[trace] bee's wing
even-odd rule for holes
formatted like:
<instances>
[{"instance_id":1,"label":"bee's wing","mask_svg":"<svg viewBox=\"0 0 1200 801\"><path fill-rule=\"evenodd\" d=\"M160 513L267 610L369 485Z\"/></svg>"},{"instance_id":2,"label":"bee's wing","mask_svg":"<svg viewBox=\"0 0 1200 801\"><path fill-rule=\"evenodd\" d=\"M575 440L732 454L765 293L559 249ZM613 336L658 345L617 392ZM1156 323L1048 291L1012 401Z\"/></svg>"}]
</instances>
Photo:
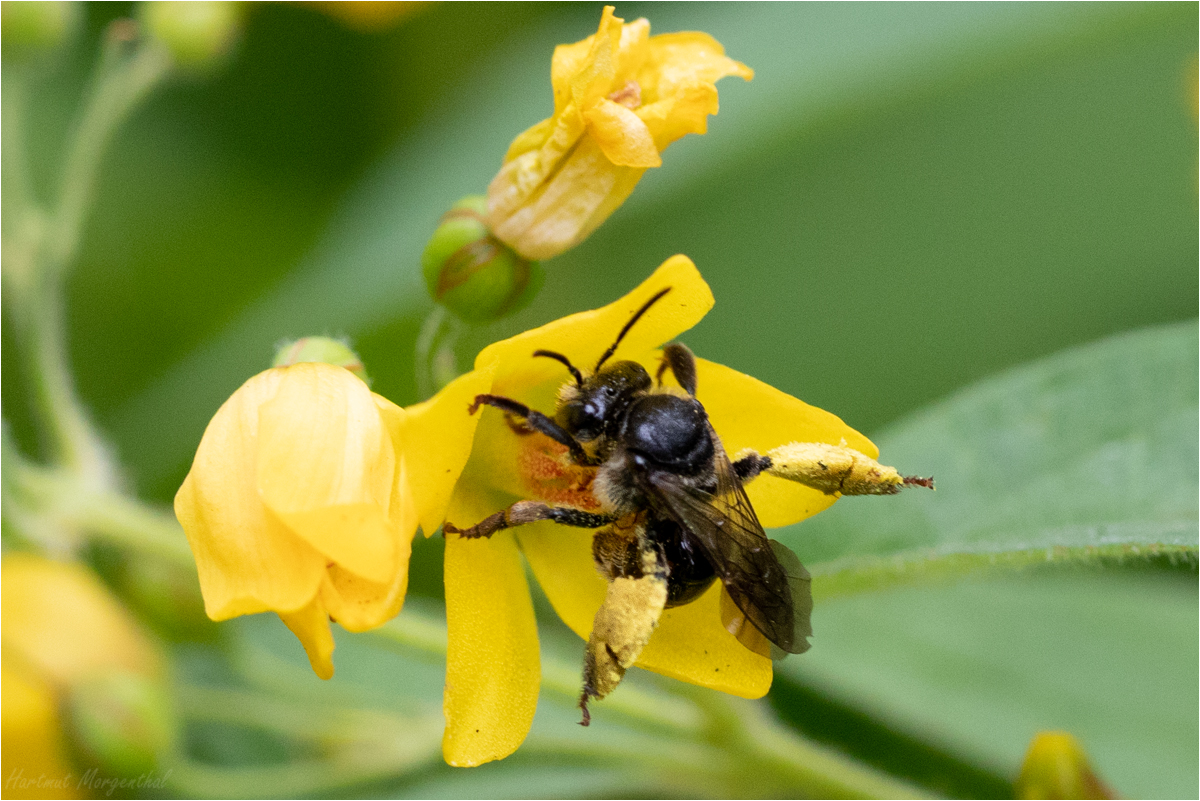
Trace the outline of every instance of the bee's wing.
<instances>
[{"instance_id":1,"label":"bee's wing","mask_svg":"<svg viewBox=\"0 0 1200 801\"><path fill-rule=\"evenodd\" d=\"M648 488L659 500L664 511L700 543L722 580L726 591L754 628L781 650L791 653L802 653L810 647L806 637L811 635L810 615L812 606L809 574L787 548L767 538L736 473L713 432L716 451L714 466L716 477L715 493L711 493L688 486L679 476L666 471L650 471L646 477ZM738 637L748 647L756 651L754 632L746 631Z\"/></svg>"}]
</instances>

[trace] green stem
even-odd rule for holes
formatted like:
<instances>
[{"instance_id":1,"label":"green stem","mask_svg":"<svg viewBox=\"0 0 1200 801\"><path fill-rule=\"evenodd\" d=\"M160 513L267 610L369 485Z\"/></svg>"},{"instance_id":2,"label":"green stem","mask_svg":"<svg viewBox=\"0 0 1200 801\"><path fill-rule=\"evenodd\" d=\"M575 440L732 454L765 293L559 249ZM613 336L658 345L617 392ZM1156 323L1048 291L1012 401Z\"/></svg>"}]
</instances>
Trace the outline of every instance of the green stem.
<instances>
[{"instance_id":1,"label":"green stem","mask_svg":"<svg viewBox=\"0 0 1200 801\"><path fill-rule=\"evenodd\" d=\"M171 66L170 55L162 45L146 39L138 43L130 56L124 55L137 31L130 20L117 20L107 29L94 81L81 116L69 140L70 144L60 182L59 201L54 220L54 236L49 246L49 269L59 274L73 263L88 212L91 208L101 160L115 133L131 112L168 74Z\"/></svg>"},{"instance_id":2,"label":"green stem","mask_svg":"<svg viewBox=\"0 0 1200 801\"><path fill-rule=\"evenodd\" d=\"M38 467L21 458L6 437L4 452L5 486L15 491L11 498L21 510L54 521L58 527L84 531L94 539L167 560L190 570L194 565L192 554L179 524L169 512L154 509L134 498L97 486L86 477L64 469Z\"/></svg>"},{"instance_id":3,"label":"green stem","mask_svg":"<svg viewBox=\"0 0 1200 801\"><path fill-rule=\"evenodd\" d=\"M65 276L76 257L87 214L91 207L101 158L117 129L137 104L167 75L171 64L167 52L157 43L144 42L127 57L133 22L120 19L109 27L84 109L68 140L68 150L59 188L57 205L45 225L38 225L33 207L17 208L18 219L6 230L4 286L26 358L30 361L34 399L41 423L49 438L52 458L59 464L90 479L97 487L116 487L116 466L99 436L95 432L76 393L67 353L64 296ZM16 180L25 182L19 112L14 119L5 118L5 167L17 168ZM7 264L10 254L18 255L15 266ZM27 199L28 186L24 186L18 198Z\"/></svg>"},{"instance_id":4,"label":"green stem","mask_svg":"<svg viewBox=\"0 0 1200 801\"><path fill-rule=\"evenodd\" d=\"M439 305L435 305L423 322L416 342L415 353L415 374L419 398L423 400L430 398L436 391L437 387L433 375L433 350L447 316L446 307Z\"/></svg>"},{"instance_id":5,"label":"green stem","mask_svg":"<svg viewBox=\"0 0 1200 801\"><path fill-rule=\"evenodd\" d=\"M705 688L674 682L666 685L673 693L690 699L706 714L707 726L704 735L706 740L732 756L736 775L732 780L735 788L755 787L755 795L783 797L874 798L915 798L930 797L928 792L802 737L776 720L763 703L734 698Z\"/></svg>"}]
</instances>

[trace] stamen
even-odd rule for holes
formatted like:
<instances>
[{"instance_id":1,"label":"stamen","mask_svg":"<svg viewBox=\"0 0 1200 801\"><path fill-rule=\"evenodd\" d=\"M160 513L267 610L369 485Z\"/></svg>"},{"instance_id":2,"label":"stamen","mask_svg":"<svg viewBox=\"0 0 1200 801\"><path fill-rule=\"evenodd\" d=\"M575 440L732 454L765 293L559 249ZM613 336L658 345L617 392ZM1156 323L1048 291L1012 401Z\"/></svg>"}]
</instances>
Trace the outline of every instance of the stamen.
<instances>
[{"instance_id":1,"label":"stamen","mask_svg":"<svg viewBox=\"0 0 1200 801\"><path fill-rule=\"evenodd\" d=\"M630 109L637 109L642 103L640 86L636 81L631 79L621 88L611 93L608 97L608 99L618 104L626 107Z\"/></svg>"}]
</instances>

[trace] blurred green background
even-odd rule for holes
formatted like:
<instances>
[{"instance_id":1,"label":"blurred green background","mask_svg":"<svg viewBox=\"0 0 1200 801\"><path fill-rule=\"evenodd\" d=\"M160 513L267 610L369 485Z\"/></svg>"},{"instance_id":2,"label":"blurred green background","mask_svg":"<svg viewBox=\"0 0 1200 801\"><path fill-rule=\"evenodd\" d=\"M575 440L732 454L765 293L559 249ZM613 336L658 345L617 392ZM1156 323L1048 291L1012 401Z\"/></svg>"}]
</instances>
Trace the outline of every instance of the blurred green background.
<instances>
[{"instance_id":1,"label":"blurred green background","mask_svg":"<svg viewBox=\"0 0 1200 801\"><path fill-rule=\"evenodd\" d=\"M515 318L468 332L458 347L462 367L488 342L623 295L674 252L691 256L713 288L718 305L684 340L696 351L831 411L871 436L905 415L987 375L1119 331L1191 319L1197 314L1197 5L1193 3L628 4L616 8L626 20L647 15L655 32L703 29L758 73L751 84L726 78L709 133L675 143L626 204L583 245L549 262L541 296ZM549 61L553 46L594 33L600 5L433 3L382 29L361 33L303 4L250 5L241 44L229 64L212 75L175 81L152 97L120 133L106 161L69 298L71 355L81 392L142 496L169 503L214 409L246 378L266 367L278 340L308 334L348 334L357 343L378 392L403 405L416 401L412 343L431 305L419 277L419 253L443 211L460 196L484 190L512 136L550 113ZM1163 612L1174 673L1153 696L1172 695L1184 714L1160 763L1138 757L1102 773L1125 795L1192 795L1197 791L1195 565L1183 571L1125 571L1108 590L1094 575L1047 575L921 592L903 601L868 595L829 609L830 625L863 632L879 604L903 603L935 631L977 628L967 610L1031 604L1045 631L996 636L988 647L1081 655L1063 631L1108 630L1091 598L1130 598L1124 632ZM977 708L945 701L944 731L925 720L939 702L918 701L920 681L868 693L894 671L883 657L853 673L870 634L854 655L789 672L775 693L789 719L849 748L872 749L873 736L910 764L937 763L921 743L935 741L981 772L975 791L985 795L1019 758L1031 732L1015 724L1003 744ZM123 3L88 5L86 37L42 84L29 122L38 176L48 187L104 23L130 11ZM22 401L20 366L3 360L4 415L29 453L39 448ZM435 541L418 549L414 588L434 596L441 588ZM1144 581L1167 599L1137 616ZM1095 680L1097 695L1128 684L1112 671ZM1135 676L1150 668L1133 654L1120 667ZM804 709L820 710L824 724L803 723Z\"/></svg>"}]
</instances>

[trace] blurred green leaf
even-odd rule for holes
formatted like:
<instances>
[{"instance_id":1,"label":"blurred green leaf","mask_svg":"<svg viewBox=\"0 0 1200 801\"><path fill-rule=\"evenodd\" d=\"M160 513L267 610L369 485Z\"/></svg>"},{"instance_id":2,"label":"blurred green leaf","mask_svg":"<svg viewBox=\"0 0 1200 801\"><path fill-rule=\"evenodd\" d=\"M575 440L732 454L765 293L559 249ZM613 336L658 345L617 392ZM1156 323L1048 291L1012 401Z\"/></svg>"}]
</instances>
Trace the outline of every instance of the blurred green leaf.
<instances>
[{"instance_id":1,"label":"blurred green leaf","mask_svg":"<svg viewBox=\"0 0 1200 801\"><path fill-rule=\"evenodd\" d=\"M932 588L899 588L876 594L827 600L813 609L814 644L810 653L781 662L779 683L800 682L865 712L877 721L1013 779L1030 740L1038 730L1065 729L1080 739L1099 775L1124 798L1194 797L1198 788L1197 763L1197 601L1195 573L1178 576L1124 571L1059 571ZM807 709L790 709L791 717L805 719ZM821 728L821 721L808 721L806 727Z\"/></svg>"},{"instance_id":2,"label":"blurred green leaf","mask_svg":"<svg viewBox=\"0 0 1200 801\"><path fill-rule=\"evenodd\" d=\"M984 381L910 418L879 438L882 460L906 473L932 474L938 483L936 493L912 488L895 497L844 498L831 511L778 533L813 570L815 593L826 596L873 589L890 582L918 581L1002 564L1017 565L1067 559L1137 560L1160 554L1175 554L1194 563L1198 532L1197 325L1193 322L1117 336L1063 353Z\"/></svg>"},{"instance_id":3,"label":"blurred green leaf","mask_svg":"<svg viewBox=\"0 0 1200 801\"><path fill-rule=\"evenodd\" d=\"M986 569L1060 563L1195 566L1197 535L1197 324L1190 322L1117 336L1062 353L981 382L899 424L878 439L884 460L907 472L934 473L938 492L909 490L896 497L843 499L833 509L779 534L809 563L815 578L814 650L782 664L782 674L897 731L1011 779L1034 732L1061 727L1081 737L1102 776L1121 794L1132 797L1188 796L1196 791L1197 602L1194 572L1058 570L948 587L944 579ZM832 731L797 707L787 712L817 739L837 739L853 753L863 732ZM786 681L778 696L789 698Z\"/></svg>"}]
</instances>

